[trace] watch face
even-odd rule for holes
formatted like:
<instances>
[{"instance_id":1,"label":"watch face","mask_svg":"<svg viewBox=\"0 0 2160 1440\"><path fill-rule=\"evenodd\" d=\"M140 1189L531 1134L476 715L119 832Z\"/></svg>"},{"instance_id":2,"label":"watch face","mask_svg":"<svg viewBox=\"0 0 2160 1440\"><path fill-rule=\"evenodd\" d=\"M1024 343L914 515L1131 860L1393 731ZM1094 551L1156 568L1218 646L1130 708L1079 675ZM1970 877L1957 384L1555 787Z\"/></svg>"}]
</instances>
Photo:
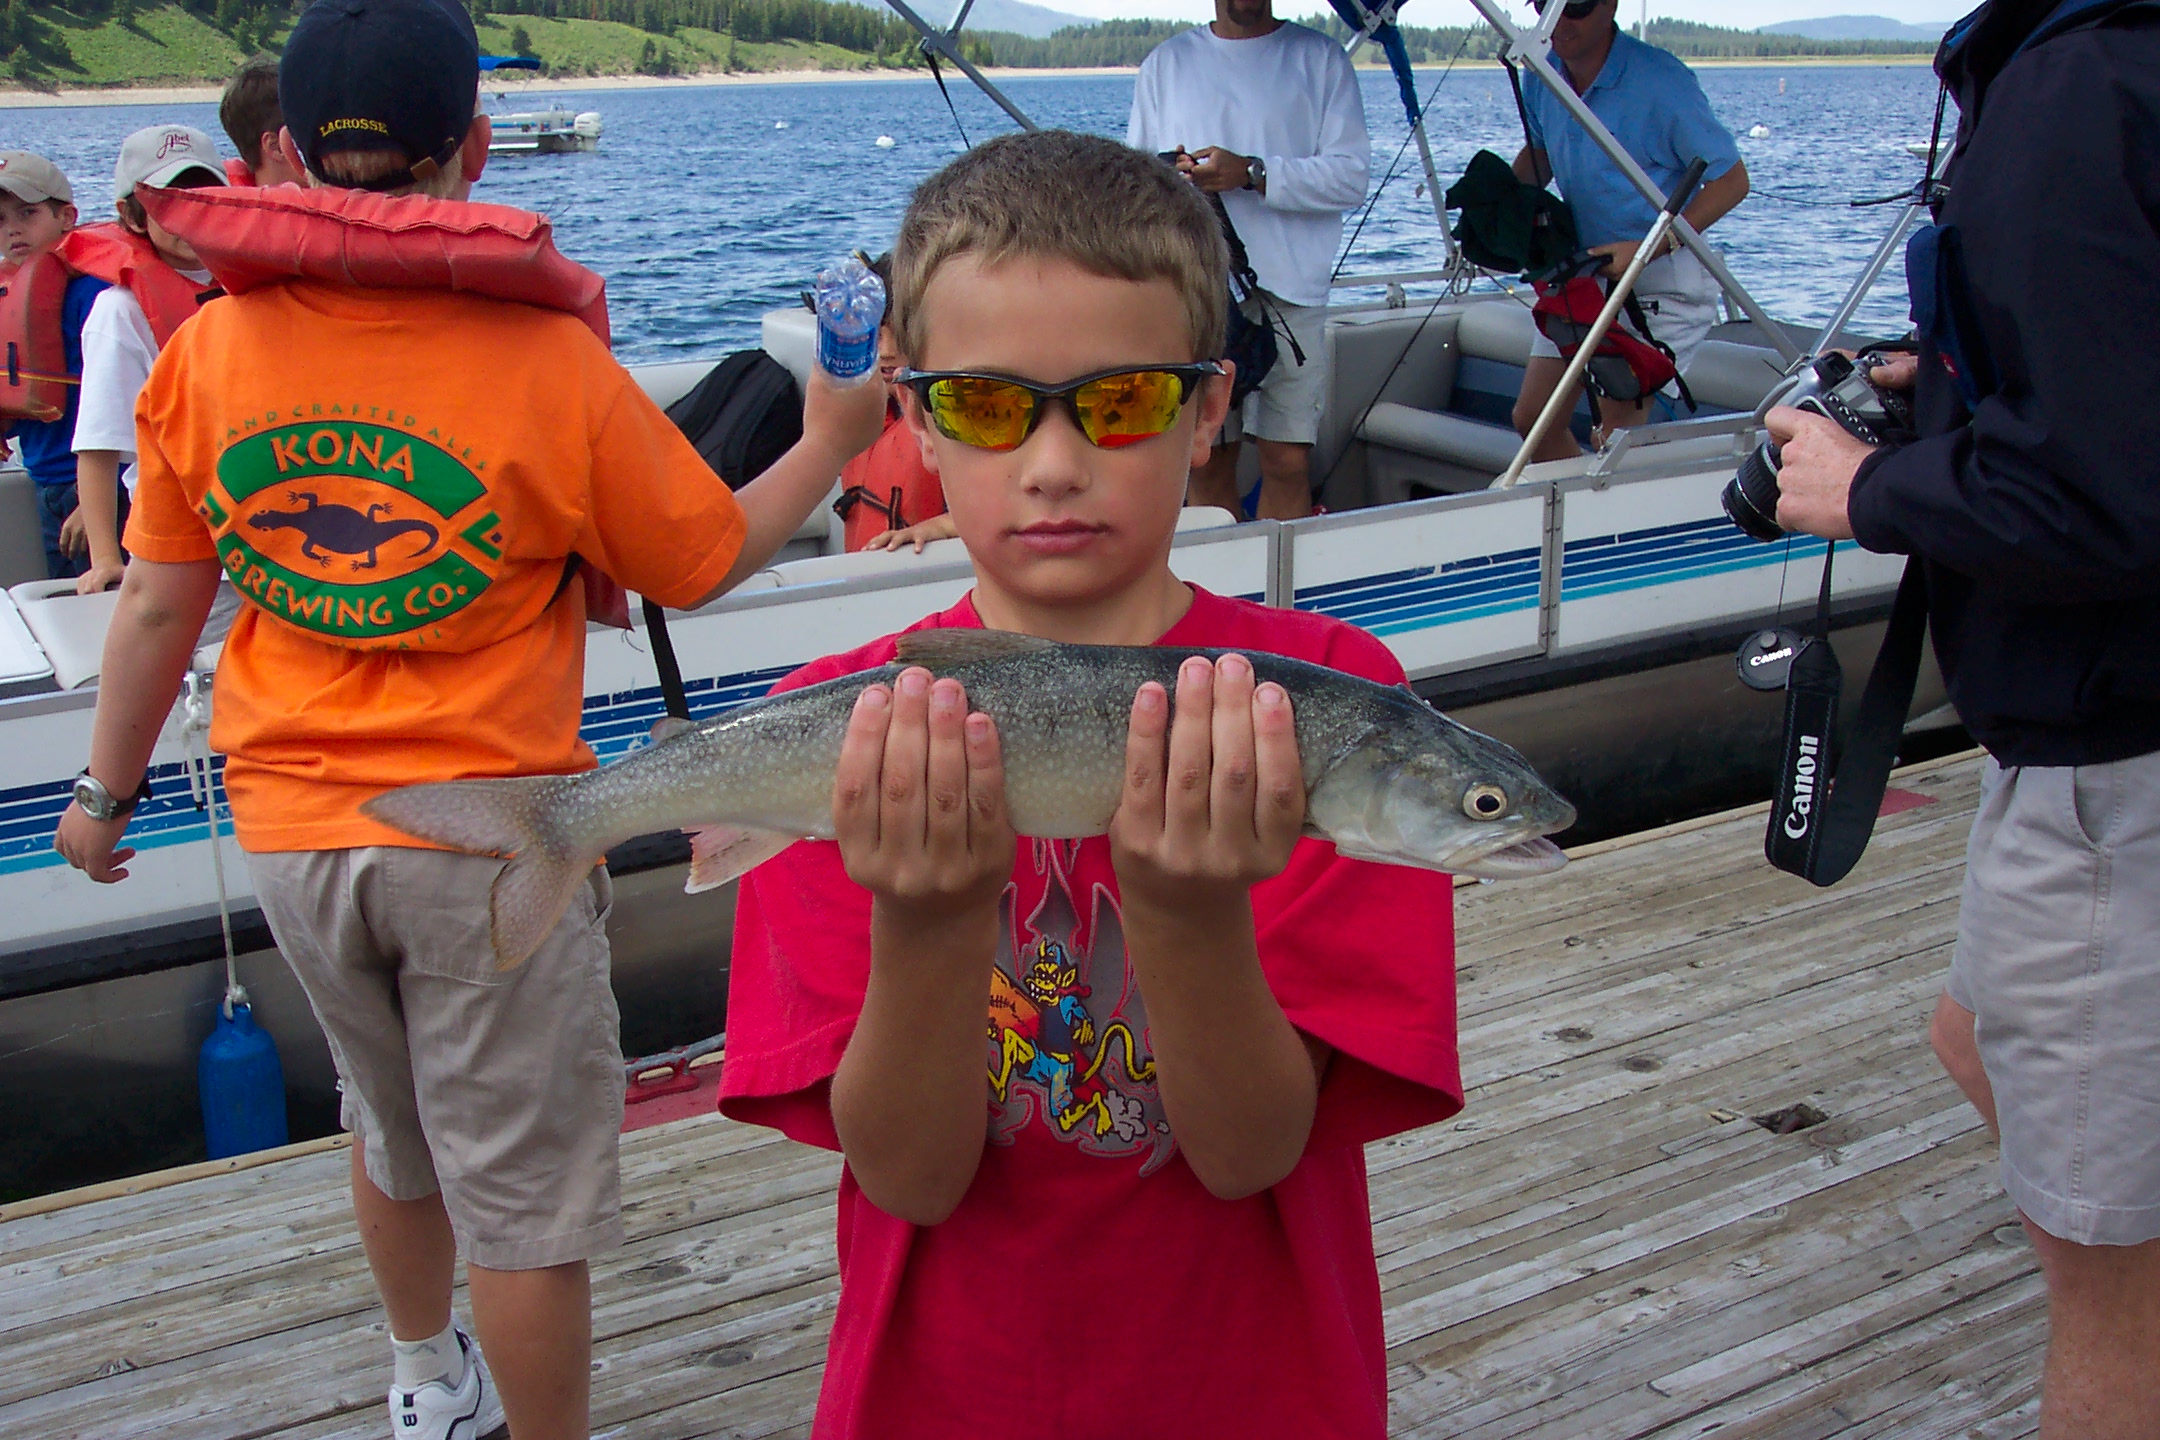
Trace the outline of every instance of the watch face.
<instances>
[{"instance_id":1,"label":"watch face","mask_svg":"<svg viewBox=\"0 0 2160 1440\"><path fill-rule=\"evenodd\" d=\"M101 820L109 818L108 812L110 801L101 788L87 777L81 777L76 780L73 787L73 798L81 809L94 820Z\"/></svg>"}]
</instances>

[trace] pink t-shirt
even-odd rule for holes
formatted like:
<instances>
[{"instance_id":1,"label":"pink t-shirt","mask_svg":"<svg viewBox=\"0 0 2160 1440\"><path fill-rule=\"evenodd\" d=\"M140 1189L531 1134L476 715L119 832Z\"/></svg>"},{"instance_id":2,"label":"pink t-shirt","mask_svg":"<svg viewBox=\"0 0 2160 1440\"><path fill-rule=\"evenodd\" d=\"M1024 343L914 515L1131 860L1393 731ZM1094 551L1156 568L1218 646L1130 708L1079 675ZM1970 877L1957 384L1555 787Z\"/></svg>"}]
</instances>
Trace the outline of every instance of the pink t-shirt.
<instances>
[{"instance_id":1,"label":"pink t-shirt","mask_svg":"<svg viewBox=\"0 0 2160 1440\"><path fill-rule=\"evenodd\" d=\"M985 1153L968 1194L944 1224L919 1228L880 1211L842 1171L837 1246L842 1288L815 1425L817 1440L1008 1435L1384 1437L1386 1422L1385 1348L1362 1144L1449 1117L1461 1108L1453 968L1452 883L1445 875L1341 859L1327 843L1301 840L1285 872L1252 890L1259 954L1271 988L1294 1026L1334 1047L1304 1159L1272 1190L1232 1203L1210 1196L1179 1153L1153 1082L1144 1002L1125 956L1109 842L1020 840L992 988L985 1047L992 1088ZM838 1149L828 1089L860 1011L869 968L870 896L846 877L836 845L804 841L746 877L738 899L721 1110L810 1144ZM1281 653L1389 684L1404 679L1380 641L1340 621L1196 593L1191 609L1158 644ZM896 652L892 637L796 671L783 690L886 664ZM969 599L913 628L981 626Z\"/></svg>"}]
</instances>

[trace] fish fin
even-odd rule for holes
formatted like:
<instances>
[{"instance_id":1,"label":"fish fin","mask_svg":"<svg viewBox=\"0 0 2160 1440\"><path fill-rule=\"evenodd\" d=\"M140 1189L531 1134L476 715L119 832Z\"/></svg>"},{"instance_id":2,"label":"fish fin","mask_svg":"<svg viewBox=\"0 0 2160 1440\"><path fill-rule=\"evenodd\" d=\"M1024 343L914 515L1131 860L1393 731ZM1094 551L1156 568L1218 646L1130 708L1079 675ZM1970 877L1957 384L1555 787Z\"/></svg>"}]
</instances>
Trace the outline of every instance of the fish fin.
<instances>
[{"instance_id":1,"label":"fish fin","mask_svg":"<svg viewBox=\"0 0 2160 1440\"><path fill-rule=\"evenodd\" d=\"M801 837L763 830L723 825L686 829L691 845L691 863L684 893L699 893L722 886L793 845Z\"/></svg>"},{"instance_id":2,"label":"fish fin","mask_svg":"<svg viewBox=\"0 0 2160 1440\"><path fill-rule=\"evenodd\" d=\"M668 715L654 722L651 728L650 736L652 743L659 743L696 728L697 722L688 718Z\"/></svg>"},{"instance_id":3,"label":"fish fin","mask_svg":"<svg viewBox=\"0 0 2160 1440\"><path fill-rule=\"evenodd\" d=\"M406 834L469 853L507 857L507 863L495 882L490 896L490 931L498 969L515 969L546 939L599 859L599 854L582 854L551 820L547 799L564 783L564 777L542 776L415 785L389 791L362 804L363 814Z\"/></svg>"},{"instance_id":4,"label":"fish fin","mask_svg":"<svg viewBox=\"0 0 2160 1440\"><path fill-rule=\"evenodd\" d=\"M897 638L897 660L903 664L919 664L937 671L971 663L1019 657L1057 648L1057 642L1018 633L969 628L934 628L909 632Z\"/></svg>"}]
</instances>

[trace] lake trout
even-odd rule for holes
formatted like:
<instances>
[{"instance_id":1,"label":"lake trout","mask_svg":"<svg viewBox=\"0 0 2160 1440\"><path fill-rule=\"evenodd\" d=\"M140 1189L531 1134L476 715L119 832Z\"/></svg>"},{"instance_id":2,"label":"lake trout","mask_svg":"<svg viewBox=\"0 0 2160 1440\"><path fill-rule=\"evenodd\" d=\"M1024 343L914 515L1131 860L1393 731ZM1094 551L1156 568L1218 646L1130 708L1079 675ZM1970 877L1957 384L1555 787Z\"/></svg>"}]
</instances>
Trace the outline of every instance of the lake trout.
<instances>
[{"instance_id":1,"label":"lake trout","mask_svg":"<svg viewBox=\"0 0 2160 1440\"><path fill-rule=\"evenodd\" d=\"M1120 802L1132 699L1143 682L1158 681L1175 700L1177 668L1192 654L1218 659L1226 650L1068 645L1006 632L933 628L900 636L897 662L741 706L710 722L683 727L613 764L580 774L419 784L384 793L362 806L369 816L409 835L460 850L509 858L491 894L491 934L499 966L520 964L550 932L590 870L610 848L636 836L680 828L692 832L691 892L720 886L802 838L832 839L832 788L842 744L859 692L916 665L963 683L969 708L993 717L1001 745L1009 816L1016 833L1041 839L1104 835ZM1279 683L1290 696L1307 802L1306 831L1351 858L1491 878L1544 874L1566 863L1548 836L1572 825L1576 814L1512 748L1450 720L1411 693L1296 660L1246 651L1259 682Z\"/></svg>"}]
</instances>

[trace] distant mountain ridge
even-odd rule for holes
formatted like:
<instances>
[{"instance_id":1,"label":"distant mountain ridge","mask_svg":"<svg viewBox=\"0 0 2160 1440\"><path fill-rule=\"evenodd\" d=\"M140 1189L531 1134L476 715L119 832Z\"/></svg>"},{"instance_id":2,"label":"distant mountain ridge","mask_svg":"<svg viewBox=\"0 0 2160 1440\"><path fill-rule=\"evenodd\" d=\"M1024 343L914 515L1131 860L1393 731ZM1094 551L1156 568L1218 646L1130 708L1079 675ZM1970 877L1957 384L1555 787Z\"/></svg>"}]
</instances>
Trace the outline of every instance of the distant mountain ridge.
<instances>
[{"instance_id":1,"label":"distant mountain ridge","mask_svg":"<svg viewBox=\"0 0 2160 1440\"><path fill-rule=\"evenodd\" d=\"M1785 35L1824 41L1938 41L1952 22L1945 21L1928 24L1909 24L1886 17L1867 15L1843 15L1790 21L1758 27L1758 33Z\"/></svg>"},{"instance_id":2,"label":"distant mountain ridge","mask_svg":"<svg viewBox=\"0 0 2160 1440\"><path fill-rule=\"evenodd\" d=\"M1065 12L1020 0L977 0L969 13L964 33L986 31L1002 32L1037 39L1045 38L1061 29L1077 26L1091 26L1099 23L1092 17ZM953 0L913 0L911 7L927 22L942 27L949 26L957 7ZM886 11L883 0L850 0L872 9Z\"/></svg>"}]
</instances>

